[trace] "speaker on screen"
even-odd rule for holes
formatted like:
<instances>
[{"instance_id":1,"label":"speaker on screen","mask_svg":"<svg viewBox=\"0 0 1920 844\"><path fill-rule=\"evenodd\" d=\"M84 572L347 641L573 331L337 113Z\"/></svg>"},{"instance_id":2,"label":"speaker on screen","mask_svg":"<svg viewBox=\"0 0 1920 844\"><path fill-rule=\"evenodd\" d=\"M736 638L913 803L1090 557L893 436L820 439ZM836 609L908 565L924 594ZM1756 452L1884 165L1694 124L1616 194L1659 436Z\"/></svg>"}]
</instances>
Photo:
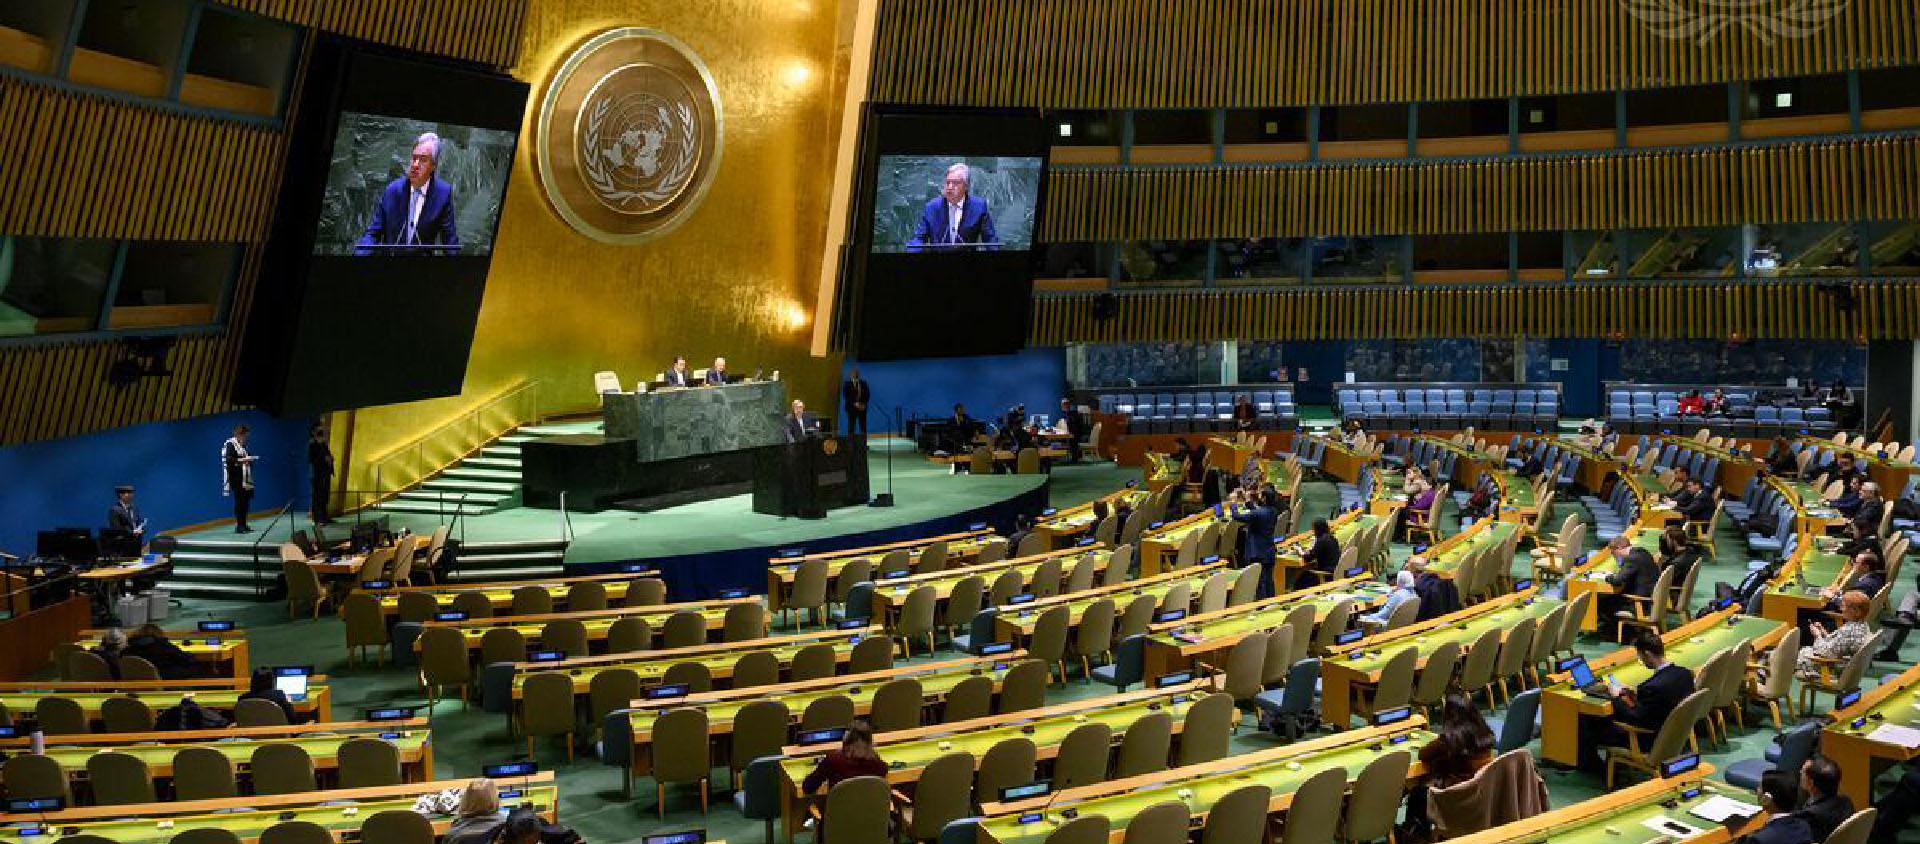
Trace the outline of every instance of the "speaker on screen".
<instances>
[{"instance_id":1,"label":"speaker on screen","mask_svg":"<svg viewBox=\"0 0 1920 844\"><path fill-rule=\"evenodd\" d=\"M526 83L468 65L320 33L316 36L297 109L290 116L289 143L271 237L260 272L235 398L279 414L314 413L457 394L461 389L529 88Z\"/></svg>"},{"instance_id":2,"label":"speaker on screen","mask_svg":"<svg viewBox=\"0 0 1920 844\"><path fill-rule=\"evenodd\" d=\"M891 106L872 108L866 113L851 243L843 253L841 335L843 343L865 360L1008 353L1024 346L1030 307L1034 242L1040 226L1049 145L1041 112L980 109L926 109Z\"/></svg>"}]
</instances>

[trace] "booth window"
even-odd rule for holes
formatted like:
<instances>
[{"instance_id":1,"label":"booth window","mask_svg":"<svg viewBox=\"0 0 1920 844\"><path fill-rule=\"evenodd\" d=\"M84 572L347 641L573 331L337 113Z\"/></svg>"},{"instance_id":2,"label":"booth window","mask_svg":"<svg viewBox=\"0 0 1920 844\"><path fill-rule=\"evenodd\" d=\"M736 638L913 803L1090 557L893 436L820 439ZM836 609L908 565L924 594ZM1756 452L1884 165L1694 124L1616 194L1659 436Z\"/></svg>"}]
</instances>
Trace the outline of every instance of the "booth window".
<instances>
[{"instance_id":1,"label":"booth window","mask_svg":"<svg viewBox=\"0 0 1920 844\"><path fill-rule=\"evenodd\" d=\"M0 236L0 338L91 331L97 327L119 246L110 240Z\"/></svg>"},{"instance_id":2,"label":"booth window","mask_svg":"<svg viewBox=\"0 0 1920 844\"><path fill-rule=\"evenodd\" d=\"M140 329L214 324L219 321L224 299L237 265L237 247L227 244L146 242L129 244L108 325L114 329Z\"/></svg>"}]
</instances>

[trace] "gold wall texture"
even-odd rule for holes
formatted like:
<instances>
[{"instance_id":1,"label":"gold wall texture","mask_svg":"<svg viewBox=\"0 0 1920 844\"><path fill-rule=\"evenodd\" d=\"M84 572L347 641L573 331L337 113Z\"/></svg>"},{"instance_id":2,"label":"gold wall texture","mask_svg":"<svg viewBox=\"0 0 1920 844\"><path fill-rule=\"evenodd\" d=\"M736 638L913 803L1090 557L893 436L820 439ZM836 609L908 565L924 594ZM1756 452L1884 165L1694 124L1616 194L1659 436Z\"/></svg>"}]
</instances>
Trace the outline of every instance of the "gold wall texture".
<instances>
[{"instance_id":1,"label":"gold wall texture","mask_svg":"<svg viewBox=\"0 0 1920 844\"><path fill-rule=\"evenodd\" d=\"M485 402L530 381L543 411L595 406L592 373L612 369L627 386L664 368L674 354L683 352L696 369L721 353L735 373L779 369L795 395L825 414L837 412L838 359L810 357L809 347L847 51L841 7L832 0L534 0L529 7L513 75L533 85L462 395L354 412L348 488L369 489L369 464L391 454L414 455L385 461L380 486L389 490L449 462L474 444L457 430L433 433ZM679 38L704 60L715 78L725 124L720 168L704 201L673 232L639 245L610 246L573 231L550 207L537 180L528 135L547 81L574 46L602 29L619 26L649 27Z\"/></svg>"}]
</instances>

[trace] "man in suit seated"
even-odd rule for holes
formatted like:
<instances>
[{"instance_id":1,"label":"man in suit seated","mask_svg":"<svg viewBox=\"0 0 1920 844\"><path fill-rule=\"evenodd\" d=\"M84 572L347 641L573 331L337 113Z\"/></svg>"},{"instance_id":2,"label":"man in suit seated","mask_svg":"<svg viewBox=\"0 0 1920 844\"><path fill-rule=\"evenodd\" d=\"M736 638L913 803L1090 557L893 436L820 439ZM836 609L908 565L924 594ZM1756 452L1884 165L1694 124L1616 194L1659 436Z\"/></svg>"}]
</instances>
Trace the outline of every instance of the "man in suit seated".
<instances>
[{"instance_id":1,"label":"man in suit seated","mask_svg":"<svg viewBox=\"0 0 1920 844\"><path fill-rule=\"evenodd\" d=\"M1815 837L1805 820L1796 812L1800 796L1791 774L1773 769L1763 774L1758 791L1763 810L1768 818L1764 826L1742 839L1750 844L1810 844L1821 839Z\"/></svg>"},{"instance_id":2,"label":"man in suit seated","mask_svg":"<svg viewBox=\"0 0 1920 844\"><path fill-rule=\"evenodd\" d=\"M730 375L727 370L727 363L725 357L716 357L704 380L705 384L709 386L723 386L727 384L736 382L738 379Z\"/></svg>"},{"instance_id":3,"label":"man in suit seated","mask_svg":"<svg viewBox=\"0 0 1920 844\"><path fill-rule=\"evenodd\" d=\"M441 140L437 134L429 132L419 136L414 144L406 174L388 184L375 206L371 219L358 244L364 247L379 245L442 245L454 251L460 247L452 185L436 176L440 155ZM374 250L364 249L358 254L369 254Z\"/></svg>"},{"instance_id":4,"label":"man in suit seated","mask_svg":"<svg viewBox=\"0 0 1920 844\"><path fill-rule=\"evenodd\" d=\"M792 413L783 419L783 432L787 443L797 443L810 438L818 431L818 420L806 412L804 402L796 398L792 403Z\"/></svg>"},{"instance_id":5,"label":"man in suit seated","mask_svg":"<svg viewBox=\"0 0 1920 844\"><path fill-rule=\"evenodd\" d=\"M687 387L692 385L692 377L688 370L686 359L682 356L676 356L672 364L664 374L663 385L669 387Z\"/></svg>"},{"instance_id":6,"label":"man in suit seated","mask_svg":"<svg viewBox=\"0 0 1920 844\"><path fill-rule=\"evenodd\" d=\"M1638 660L1653 673L1636 688L1622 688L1608 680L1613 711L1611 717L1582 715L1580 726L1580 758L1583 766L1599 766L1598 747L1628 747L1628 727L1656 733L1675 708L1696 689L1693 671L1667 661L1664 642L1655 634L1648 632L1640 635L1633 644ZM1651 736L1641 736L1638 745L1643 751L1651 744Z\"/></svg>"},{"instance_id":7,"label":"man in suit seated","mask_svg":"<svg viewBox=\"0 0 1920 844\"><path fill-rule=\"evenodd\" d=\"M928 246L951 248L992 250L998 247L998 238L986 200L970 196L970 169L965 163L955 163L946 170L940 196L928 201L923 208L917 228L907 244L908 251L917 252L929 251ZM976 248L960 244L980 244Z\"/></svg>"},{"instance_id":8,"label":"man in suit seated","mask_svg":"<svg viewBox=\"0 0 1920 844\"><path fill-rule=\"evenodd\" d=\"M1711 518L1716 504L1714 495L1707 491L1699 478L1692 478L1687 481L1685 490L1686 498L1684 505L1676 504L1676 510L1690 522L1705 522Z\"/></svg>"},{"instance_id":9,"label":"man in suit seated","mask_svg":"<svg viewBox=\"0 0 1920 844\"><path fill-rule=\"evenodd\" d=\"M1462 608L1457 587L1451 579L1442 577L1427 568L1428 560L1424 555L1414 554L1407 559L1405 569L1414 575L1415 582L1414 589L1421 602L1416 620L1424 621L1457 611Z\"/></svg>"},{"instance_id":10,"label":"man in suit seated","mask_svg":"<svg viewBox=\"0 0 1920 844\"><path fill-rule=\"evenodd\" d=\"M1859 488L1859 502L1850 515L1852 523L1868 533L1878 534L1880 522L1886 506L1877 483L1863 480Z\"/></svg>"},{"instance_id":11,"label":"man in suit seated","mask_svg":"<svg viewBox=\"0 0 1920 844\"><path fill-rule=\"evenodd\" d=\"M1660 573L1660 567L1647 550L1635 546L1625 535L1614 538L1609 544L1609 549L1618 564L1618 570L1606 581L1615 589L1615 594L1600 594L1597 598L1598 619L1612 619L1618 613L1628 610L1631 603L1627 596L1646 598L1651 597Z\"/></svg>"},{"instance_id":12,"label":"man in suit seated","mask_svg":"<svg viewBox=\"0 0 1920 844\"><path fill-rule=\"evenodd\" d=\"M1823 468L1810 468L1807 477L1817 488L1823 488L1838 480L1845 486L1862 474L1856 465L1854 456L1847 452L1841 452L1834 460Z\"/></svg>"},{"instance_id":13,"label":"man in suit seated","mask_svg":"<svg viewBox=\"0 0 1920 844\"><path fill-rule=\"evenodd\" d=\"M1793 814L1807 823L1813 840L1822 841L1828 838L1839 825L1854 814L1855 808L1850 798L1839 790L1841 781L1841 770L1837 763L1823 756L1813 756L1802 765L1799 782L1799 788L1802 804Z\"/></svg>"}]
</instances>

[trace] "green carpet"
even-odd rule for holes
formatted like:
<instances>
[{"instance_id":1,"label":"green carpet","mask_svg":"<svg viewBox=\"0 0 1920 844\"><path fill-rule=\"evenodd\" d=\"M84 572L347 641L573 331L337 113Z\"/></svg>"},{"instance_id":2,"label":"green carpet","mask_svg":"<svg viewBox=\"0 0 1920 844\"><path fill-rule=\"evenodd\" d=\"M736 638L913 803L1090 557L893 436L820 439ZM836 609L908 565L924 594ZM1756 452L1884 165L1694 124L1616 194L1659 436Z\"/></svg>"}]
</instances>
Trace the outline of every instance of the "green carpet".
<instances>
[{"instance_id":1,"label":"green carpet","mask_svg":"<svg viewBox=\"0 0 1920 844\"><path fill-rule=\"evenodd\" d=\"M579 830L590 842L629 842L659 831L705 827L710 838L740 843L762 841L762 824L744 818L718 793L711 811L702 818L695 789L680 786L669 790L667 822L656 820L651 782L637 782L635 799L620 799L621 771L594 761L590 752L580 751L569 764L559 743L542 743L537 761L558 771L561 787L561 819ZM394 668L346 667L342 625L335 618L289 622L278 605L191 601L174 623L201 617L233 618L249 630L255 664L312 663L333 677L337 718L353 717L362 706L422 703L412 673ZM457 703L442 703L432 717L437 773L445 779L475 776L483 764L515 758L524 746L508 740L504 716L465 709ZM1061 467L1052 477L1053 505L1072 505L1117 488L1137 475L1137 470L1087 465ZM1729 528L1719 539L1720 555L1701 573L1699 594L1710 595L1714 581L1737 582L1744 573L1744 542ZM1548 770L1546 777L1554 806L1562 806L1603 793L1598 776ZM1748 729L1735 731L1731 751L1705 747L1707 760L1720 767L1733 760L1758 756L1773 733L1750 718ZM1330 483L1303 484L1302 501L1307 516L1327 514L1337 499ZM1276 746L1280 739L1254 730L1244 730L1232 740L1236 754ZM1075 682L1051 692L1052 699L1061 701L1106 693L1107 686ZM1582 648L1595 655L1613 648L1603 642L1585 640ZM953 477L942 481L957 484L999 480ZM1894 666L1882 663L1872 674L1876 678L1893 672ZM1563 504L1553 523L1579 507ZM714 775L716 792L725 779L724 770ZM1397 545L1395 555L1403 558L1409 549ZM1909 649L1903 665L1915 654Z\"/></svg>"}]
</instances>

